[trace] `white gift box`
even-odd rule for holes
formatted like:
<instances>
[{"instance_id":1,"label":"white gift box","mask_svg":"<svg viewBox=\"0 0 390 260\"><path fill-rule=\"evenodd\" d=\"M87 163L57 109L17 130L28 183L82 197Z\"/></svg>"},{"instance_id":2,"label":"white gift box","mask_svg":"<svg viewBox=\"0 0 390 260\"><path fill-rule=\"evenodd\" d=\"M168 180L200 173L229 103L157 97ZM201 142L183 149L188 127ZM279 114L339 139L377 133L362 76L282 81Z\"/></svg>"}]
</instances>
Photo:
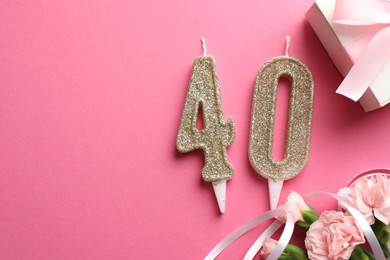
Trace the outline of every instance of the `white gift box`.
<instances>
[{"instance_id":1,"label":"white gift box","mask_svg":"<svg viewBox=\"0 0 390 260\"><path fill-rule=\"evenodd\" d=\"M317 0L306 14L307 19L330 56L340 73L345 77L348 73L367 45L368 41L362 41L358 42L358 40L363 38L371 32L380 30L384 25L373 25L355 26L351 31L351 27L341 24L335 23L332 19L336 3L336 0ZM390 58L384 65L374 79L359 101L366 112L382 107L390 102Z\"/></svg>"}]
</instances>

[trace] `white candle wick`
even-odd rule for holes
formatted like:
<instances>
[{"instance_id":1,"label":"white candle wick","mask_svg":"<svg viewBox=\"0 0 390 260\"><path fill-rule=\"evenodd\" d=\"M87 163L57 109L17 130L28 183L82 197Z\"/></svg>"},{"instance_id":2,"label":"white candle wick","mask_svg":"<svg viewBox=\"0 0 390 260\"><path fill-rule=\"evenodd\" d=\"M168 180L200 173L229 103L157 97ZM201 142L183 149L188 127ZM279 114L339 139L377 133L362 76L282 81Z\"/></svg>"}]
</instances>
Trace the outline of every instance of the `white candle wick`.
<instances>
[{"instance_id":1,"label":"white candle wick","mask_svg":"<svg viewBox=\"0 0 390 260\"><path fill-rule=\"evenodd\" d=\"M203 48L203 56L206 56L207 50L205 40L206 39L202 37L201 40Z\"/></svg>"},{"instance_id":2,"label":"white candle wick","mask_svg":"<svg viewBox=\"0 0 390 260\"><path fill-rule=\"evenodd\" d=\"M288 34L286 37L286 43L285 56L289 56L288 53L288 51L290 46L291 40L291 38Z\"/></svg>"}]
</instances>

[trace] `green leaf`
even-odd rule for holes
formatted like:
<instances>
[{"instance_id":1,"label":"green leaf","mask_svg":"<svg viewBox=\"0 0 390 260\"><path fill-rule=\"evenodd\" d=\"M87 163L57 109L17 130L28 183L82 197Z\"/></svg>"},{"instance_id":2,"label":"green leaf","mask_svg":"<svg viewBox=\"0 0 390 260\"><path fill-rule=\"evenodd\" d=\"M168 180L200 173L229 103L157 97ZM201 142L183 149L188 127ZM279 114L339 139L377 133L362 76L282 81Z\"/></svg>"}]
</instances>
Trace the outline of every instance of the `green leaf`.
<instances>
[{"instance_id":1,"label":"green leaf","mask_svg":"<svg viewBox=\"0 0 390 260\"><path fill-rule=\"evenodd\" d=\"M301 214L304 220L304 221L310 225L317 220L318 220L319 216L313 211L309 210L304 210L300 212L302 213Z\"/></svg>"},{"instance_id":2,"label":"green leaf","mask_svg":"<svg viewBox=\"0 0 390 260\"><path fill-rule=\"evenodd\" d=\"M363 250L361 246L356 246L351 255L349 259L352 260L370 260L369 256L366 255Z\"/></svg>"},{"instance_id":3,"label":"green leaf","mask_svg":"<svg viewBox=\"0 0 390 260\"><path fill-rule=\"evenodd\" d=\"M278 259L281 260L304 260L308 259L307 253L302 249L301 248L291 244L288 244L286 248Z\"/></svg>"},{"instance_id":4,"label":"green leaf","mask_svg":"<svg viewBox=\"0 0 390 260\"><path fill-rule=\"evenodd\" d=\"M375 223L372 225L371 226L379 242L386 257L389 258L390 256L390 225L387 225L377 219L375 219Z\"/></svg>"},{"instance_id":5,"label":"green leaf","mask_svg":"<svg viewBox=\"0 0 390 260\"><path fill-rule=\"evenodd\" d=\"M307 222L301 221L300 220L296 222L297 226L298 226L304 230L306 231L310 228L310 224L306 223Z\"/></svg>"}]
</instances>

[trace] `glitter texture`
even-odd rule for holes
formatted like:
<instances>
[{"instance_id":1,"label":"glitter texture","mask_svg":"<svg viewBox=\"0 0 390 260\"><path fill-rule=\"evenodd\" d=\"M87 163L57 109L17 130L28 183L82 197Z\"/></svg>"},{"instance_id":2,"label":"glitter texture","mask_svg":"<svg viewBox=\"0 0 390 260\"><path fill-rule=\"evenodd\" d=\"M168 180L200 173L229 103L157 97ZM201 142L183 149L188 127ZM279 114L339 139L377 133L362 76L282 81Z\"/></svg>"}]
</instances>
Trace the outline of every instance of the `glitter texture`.
<instances>
[{"instance_id":1,"label":"glitter texture","mask_svg":"<svg viewBox=\"0 0 390 260\"><path fill-rule=\"evenodd\" d=\"M249 150L249 156L251 164L260 175L273 180L284 180L292 178L298 174L305 166L308 158L310 143L314 85L313 79L310 71L302 62L294 58L287 56L281 56L272 59L263 65L256 77L252 110ZM277 90L278 82L280 77L285 77L289 79L291 83L288 126L287 133L287 140L285 148L285 156L283 160L278 162L273 159L272 154L274 124Z\"/></svg>"},{"instance_id":2,"label":"glitter texture","mask_svg":"<svg viewBox=\"0 0 390 260\"><path fill-rule=\"evenodd\" d=\"M225 124L221 107L221 97L215 63L214 56L202 56L195 59L188 90L176 143L177 149L181 152L188 152L197 149L203 149L205 156L205 165L202 171L202 178L206 181L216 183L232 178L234 170L227 157L226 147L232 143L235 137L235 130L234 121L230 118ZM198 109L202 107L204 127L202 130L197 129L196 124L198 116Z\"/></svg>"}]
</instances>

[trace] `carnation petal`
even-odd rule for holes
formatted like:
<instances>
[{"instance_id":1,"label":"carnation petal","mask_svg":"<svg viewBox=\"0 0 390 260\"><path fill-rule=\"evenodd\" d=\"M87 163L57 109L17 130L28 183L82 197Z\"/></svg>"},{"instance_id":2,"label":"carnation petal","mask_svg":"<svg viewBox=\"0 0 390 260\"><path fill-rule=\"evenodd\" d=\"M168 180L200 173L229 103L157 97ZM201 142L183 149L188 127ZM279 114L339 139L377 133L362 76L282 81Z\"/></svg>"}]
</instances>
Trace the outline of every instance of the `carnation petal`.
<instances>
[{"instance_id":1,"label":"carnation petal","mask_svg":"<svg viewBox=\"0 0 390 260\"><path fill-rule=\"evenodd\" d=\"M348 259L352 253L356 245L365 243L365 240L362 231L357 225L352 216L345 215L343 212L331 211L325 211L320 215L319 219L312 224L307 232L305 244L310 259Z\"/></svg>"}]
</instances>

